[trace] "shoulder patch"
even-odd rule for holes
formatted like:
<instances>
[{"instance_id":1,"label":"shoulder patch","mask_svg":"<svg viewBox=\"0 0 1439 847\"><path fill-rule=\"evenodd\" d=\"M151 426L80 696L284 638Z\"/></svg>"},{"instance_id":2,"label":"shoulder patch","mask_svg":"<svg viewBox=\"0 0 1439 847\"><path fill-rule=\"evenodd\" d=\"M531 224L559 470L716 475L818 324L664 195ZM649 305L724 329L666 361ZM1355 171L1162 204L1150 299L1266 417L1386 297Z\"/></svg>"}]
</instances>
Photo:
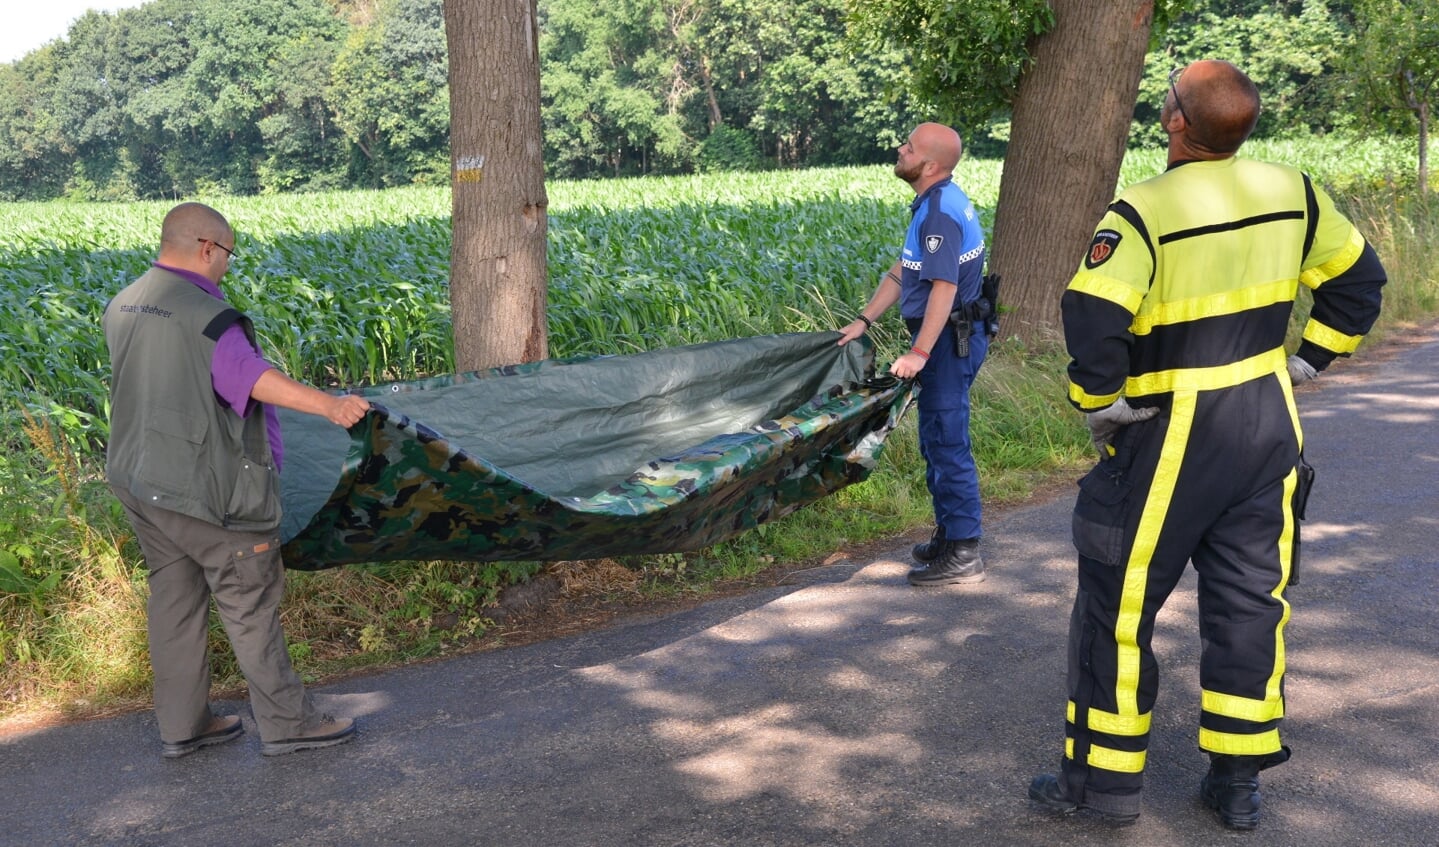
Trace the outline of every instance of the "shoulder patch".
<instances>
[{"instance_id":1,"label":"shoulder patch","mask_svg":"<svg viewBox=\"0 0 1439 847\"><path fill-rule=\"evenodd\" d=\"M944 240L944 236L934 235L930 235L925 238L924 244L926 251L931 254L937 252L940 248Z\"/></svg>"},{"instance_id":2,"label":"shoulder patch","mask_svg":"<svg viewBox=\"0 0 1439 847\"><path fill-rule=\"evenodd\" d=\"M1092 269L1106 262L1113 254L1122 238L1119 232L1109 229L1105 229L1096 232L1085 260L1085 268Z\"/></svg>"}]
</instances>

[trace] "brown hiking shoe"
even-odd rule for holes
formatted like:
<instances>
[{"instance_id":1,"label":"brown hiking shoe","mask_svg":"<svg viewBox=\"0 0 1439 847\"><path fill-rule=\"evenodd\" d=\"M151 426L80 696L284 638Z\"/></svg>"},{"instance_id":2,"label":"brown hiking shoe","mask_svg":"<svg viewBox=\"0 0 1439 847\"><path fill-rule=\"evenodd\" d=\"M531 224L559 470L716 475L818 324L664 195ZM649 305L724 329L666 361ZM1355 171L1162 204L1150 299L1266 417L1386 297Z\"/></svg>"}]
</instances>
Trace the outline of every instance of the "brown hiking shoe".
<instances>
[{"instance_id":1,"label":"brown hiking shoe","mask_svg":"<svg viewBox=\"0 0 1439 847\"><path fill-rule=\"evenodd\" d=\"M236 714L228 716L213 716L205 731L194 737L178 742L162 742L162 758L180 758L205 747L225 743L239 737L243 732L241 720Z\"/></svg>"},{"instance_id":2,"label":"brown hiking shoe","mask_svg":"<svg viewBox=\"0 0 1439 847\"><path fill-rule=\"evenodd\" d=\"M263 742L261 750L263 756L273 756L282 755L302 750L334 746L352 739L356 729L354 720L350 718L337 718L322 713L317 724L311 729L295 737L271 742Z\"/></svg>"}]
</instances>

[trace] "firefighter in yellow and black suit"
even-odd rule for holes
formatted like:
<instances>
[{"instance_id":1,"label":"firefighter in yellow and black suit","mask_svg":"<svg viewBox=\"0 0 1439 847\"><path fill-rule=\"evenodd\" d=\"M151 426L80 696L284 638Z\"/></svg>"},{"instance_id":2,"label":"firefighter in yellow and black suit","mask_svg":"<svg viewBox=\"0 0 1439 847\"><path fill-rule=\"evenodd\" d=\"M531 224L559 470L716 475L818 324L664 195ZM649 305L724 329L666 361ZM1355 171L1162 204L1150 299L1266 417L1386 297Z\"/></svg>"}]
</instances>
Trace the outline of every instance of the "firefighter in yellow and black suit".
<instances>
[{"instance_id":1,"label":"firefighter in yellow and black suit","mask_svg":"<svg viewBox=\"0 0 1439 847\"><path fill-rule=\"evenodd\" d=\"M1289 758L1277 729L1284 715L1285 626L1302 436L1291 386L1353 351L1378 316L1385 273L1373 249L1319 187L1296 169L1234 157L1259 117L1259 94L1247 75L1229 63L1203 60L1173 73L1160 118L1170 138L1167 172L1127 189L1108 210L1061 302L1069 364L1070 399L1085 415L1101 460L1081 481L1072 524L1078 556L1078 588L1070 625L1066 736L1059 774L1037 776L1028 793L1038 805L1064 813L1083 807L1122 823L1137 818L1159 672L1151 646L1155 617L1191 560L1197 572L1201 641L1199 747L1211 756L1201 795L1228 828L1251 829L1259 820L1258 771ZM1286 357L1283 342L1300 283L1313 291L1313 307L1296 356Z\"/></svg>"}]
</instances>

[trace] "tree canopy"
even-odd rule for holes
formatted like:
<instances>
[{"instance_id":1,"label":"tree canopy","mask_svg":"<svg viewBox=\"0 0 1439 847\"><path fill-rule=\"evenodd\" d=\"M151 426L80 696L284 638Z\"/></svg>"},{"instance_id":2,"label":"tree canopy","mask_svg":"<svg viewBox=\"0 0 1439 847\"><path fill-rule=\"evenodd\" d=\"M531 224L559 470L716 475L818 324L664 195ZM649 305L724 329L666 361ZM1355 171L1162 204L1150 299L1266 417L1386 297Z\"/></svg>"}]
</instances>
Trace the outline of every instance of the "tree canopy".
<instances>
[{"instance_id":1,"label":"tree canopy","mask_svg":"<svg viewBox=\"0 0 1439 847\"><path fill-rule=\"evenodd\" d=\"M447 182L449 169L449 94L442 0L155 0L113 13L88 12L64 37L0 68L0 199L121 199L187 195L208 190L246 193ZM538 0L544 163L550 178L888 162L903 134L919 120L938 119L958 125L972 151L1002 153L1011 99L1035 38L1054 24L1049 2L1037 0L942 3L921 0ZM1234 59L1251 73L1266 97L1259 135L1325 134L1365 127L1413 133L1434 86L1436 0L1285 0L1159 0L1130 144L1157 143L1156 117L1170 66L1206 56Z\"/></svg>"}]
</instances>

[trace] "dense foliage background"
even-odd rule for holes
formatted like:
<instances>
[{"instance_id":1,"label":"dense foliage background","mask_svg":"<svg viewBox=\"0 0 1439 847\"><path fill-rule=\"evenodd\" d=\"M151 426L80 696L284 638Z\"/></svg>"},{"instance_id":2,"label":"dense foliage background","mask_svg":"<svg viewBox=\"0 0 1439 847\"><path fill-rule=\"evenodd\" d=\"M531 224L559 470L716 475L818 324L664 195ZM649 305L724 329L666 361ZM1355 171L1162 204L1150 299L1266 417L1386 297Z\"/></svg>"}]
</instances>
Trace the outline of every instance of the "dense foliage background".
<instances>
[{"instance_id":1,"label":"dense foliage background","mask_svg":"<svg viewBox=\"0 0 1439 847\"><path fill-rule=\"evenodd\" d=\"M442 0L152 0L134 9L84 15L63 38L0 68L0 200L172 198L210 192L240 194L447 183L449 106ZM959 123L976 155L1001 156L1007 131L1006 99L1021 68L1025 40L1049 26L1043 2L936 4L914 0L538 0L546 173L556 179L889 162L900 133L924 117ZM1259 137L1329 134L1371 127L1413 134L1417 121L1387 83L1385 60L1402 58L1404 33L1374 30L1364 13L1399 19L1379 1L1168 0L1156 4L1160 27L1147 64L1131 140L1135 147L1158 142L1157 114L1171 66L1206 56L1233 58L1251 73L1267 98ZM1410 11L1421 28L1436 0L1384 0ZM1383 35L1378 51L1366 33Z\"/></svg>"}]
</instances>

